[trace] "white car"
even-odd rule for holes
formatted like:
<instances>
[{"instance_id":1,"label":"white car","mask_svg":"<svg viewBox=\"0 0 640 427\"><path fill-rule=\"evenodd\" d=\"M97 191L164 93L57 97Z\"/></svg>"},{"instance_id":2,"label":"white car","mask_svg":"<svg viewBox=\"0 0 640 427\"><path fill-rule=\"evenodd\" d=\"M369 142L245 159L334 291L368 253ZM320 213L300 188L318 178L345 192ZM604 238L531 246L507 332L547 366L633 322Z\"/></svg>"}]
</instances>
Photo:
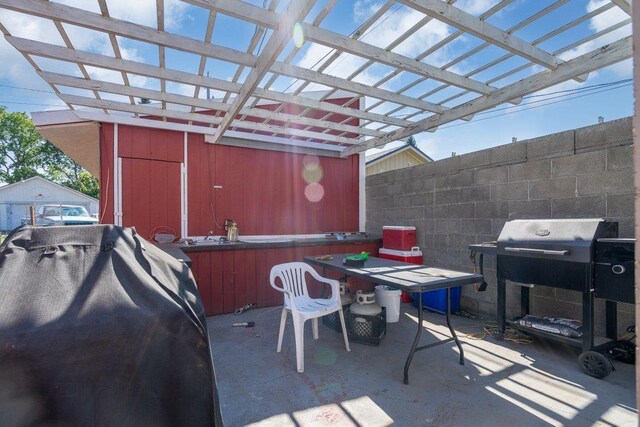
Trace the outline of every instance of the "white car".
<instances>
[{"instance_id":1,"label":"white car","mask_svg":"<svg viewBox=\"0 0 640 427\"><path fill-rule=\"evenodd\" d=\"M42 225L46 226L57 225L87 225L98 224L98 219L90 215L86 209L82 206L68 205L43 205L38 208L36 212L36 225Z\"/></svg>"}]
</instances>

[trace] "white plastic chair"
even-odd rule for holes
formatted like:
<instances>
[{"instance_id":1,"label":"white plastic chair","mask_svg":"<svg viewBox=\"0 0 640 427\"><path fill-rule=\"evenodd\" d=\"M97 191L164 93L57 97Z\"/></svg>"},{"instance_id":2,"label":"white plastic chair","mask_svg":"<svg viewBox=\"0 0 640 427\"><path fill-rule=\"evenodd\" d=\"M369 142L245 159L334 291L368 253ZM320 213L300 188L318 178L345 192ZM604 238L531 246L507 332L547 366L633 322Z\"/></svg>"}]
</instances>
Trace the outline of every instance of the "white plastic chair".
<instances>
[{"instance_id":1,"label":"white plastic chair","mask_svg":"<svg viewBox=\"0 0 640 427\"><path fill-rule=\"evenodd\" d=\"M281 317L277 348L277 352L281 352L283 337L287 315L287 311L291 311L293 320L296 348L297 371L300 373L304 372L304 325L307 319L312 319L313 338L318 340L318 318L338 311L343 333L346 350L350 350L341 303L339 291L339 281L322 277L311 267L302 261L275 265L271 270L270 277L270 285L278 291L284 293L284 304ZM310 274L315 280L331 285L331 297L327 299L323 298L310 298L304 273ZM283 287L277 286L276 282L278 278Z\"/></svg>"}]
</instances>

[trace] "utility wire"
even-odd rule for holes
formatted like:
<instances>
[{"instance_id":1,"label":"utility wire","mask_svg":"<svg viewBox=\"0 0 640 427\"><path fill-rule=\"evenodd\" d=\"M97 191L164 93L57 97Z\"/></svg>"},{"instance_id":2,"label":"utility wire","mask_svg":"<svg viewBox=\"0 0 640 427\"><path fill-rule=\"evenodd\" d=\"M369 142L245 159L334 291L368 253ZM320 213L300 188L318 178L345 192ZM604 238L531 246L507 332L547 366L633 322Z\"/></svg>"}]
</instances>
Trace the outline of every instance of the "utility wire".
<instances>
[{"instance_id":1,"label":"utility wire","mask_svg":"<svg viewBox=\"0 0 640 427\"><path fill-rule=\"evenodd\" d=\"M0 87L5 87L14 89L30 91L46 93L55 94L55 92L48 90L37 89L24 87L15 86L3 84L0 84Z\"/></svg>"},{"instance_id":2,"label":"utility wire","mask_svg":"<svg viewBox=\"0 0 640 427\"><path fill-rule=\"evenodd\" d=\"M64 107L64 104L50 104L36 103L16 102L0 100L0 104L21 105L41 106L52 107Z\"/></svg>"},{"instance_id":3,"label":"utility wire","mask_svg":"<svg viewBox=\"0 0 640 427\"><path fill-rule=\"evenodd\" d=\"M572 94L595 91L604 87L611 87L612 90L618 88L613 86L624 87L628 86L632 83L633 79L623 79L616 81L597 84L576 88L550 92L542 94L530 95L523 97L523 100L539 97L546 97L546 98L529 102L525 105L547 101L547 100L559 98L571 95L559 95L568 93ZM523 107L523 105L514 105L476 113L476 115L490 114L495 112L515 109ZM400 114L392 115L389 117L401 118L414 113L407 113L405 114Z\"/></svg>"},{"instance_id":4,"label":"utility wire","mask_svg":"<svg viewBox=\"0 0 640 427\"><path fill-rule=\"evenodd\" d=\"M524 105L514 105L488 111L479 112L477 115L491 114L499 111L516 110L522 107L551 100L565 97L570 101L572 95L567 95L561 94L570 91L572 91L573 96L578 93L594 94L606 91L602 88L607 87L611 90L618 89L618 88L631 86L632 79L621 81L627 83L622 84L615 82L618 84L608 84L594 85L588 90L577 90L573 91L571 90L552 92L548 94L538 95L534 95L537 96L547 96L547 98L531 101ZM530 96L523 99L530 99L535 96ZM553 94L559 94L555 96L548 96ZM617 87L610 87L615 86Z\"/></svg>"},{"instance_id":5,"label":"utility wire","mask_svg":"<svg viewBox=\"0 0 640 427\"><path fill-rule=\"evenodd\" d=\"M548 102L544 104L535 105L528 107L522 107L515 111L508 111L503 113L490 116L478 119L475 119L469 122L465 122L448 125L440 127L440 129L445 129L469 124L494 118L516 113L559 103L584 97L593 95L599 93L606 92L628 86L632 84L628 84L626 85L620 86L613 88L609 88L582 94L577 95L572 97L565 97L552 102ZM519 108L516 105L515 108ZM483 113L489 113L488 111Z\"/></svg>"},{"instance_id":6,"label":"utility wire","mask_svg":"<svg viewBox=\"0 0 640 427\"><path fill-rule=\"evenodd\" d=\"M527 99L537 97L541 97L555 94L573 92L586 90L592 88L606 86L631 82L634 80L630 78L628 79L624 79L613 82L610 82L592 85L569 89L551 92L540 94L529 95L524 98Z\"/></svg>"}]
</instances>

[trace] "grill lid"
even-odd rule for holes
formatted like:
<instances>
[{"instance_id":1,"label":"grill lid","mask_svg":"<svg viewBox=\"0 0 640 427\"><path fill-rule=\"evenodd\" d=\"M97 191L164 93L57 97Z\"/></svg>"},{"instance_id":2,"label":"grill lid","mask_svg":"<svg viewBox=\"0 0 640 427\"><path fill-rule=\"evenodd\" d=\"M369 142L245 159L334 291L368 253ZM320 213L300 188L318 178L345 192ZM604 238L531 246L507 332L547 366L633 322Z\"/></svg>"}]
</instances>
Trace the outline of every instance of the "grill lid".
<instances>
[{"instance_id":1,"label":"grill lid","mask_svg":"<svg viewBox=\"0 0 640 427\"><path fill-rule=\"evenodd\" d=\"M595 239L605 237L617 237L617 223L605 221L601 218L592 218L590 219L545 219L515 220L506 222L497 240L498 254L527 257L555 259L563 261L581 262L586 263L592 261L593 247Z\"/></svg>"}]
</instances>

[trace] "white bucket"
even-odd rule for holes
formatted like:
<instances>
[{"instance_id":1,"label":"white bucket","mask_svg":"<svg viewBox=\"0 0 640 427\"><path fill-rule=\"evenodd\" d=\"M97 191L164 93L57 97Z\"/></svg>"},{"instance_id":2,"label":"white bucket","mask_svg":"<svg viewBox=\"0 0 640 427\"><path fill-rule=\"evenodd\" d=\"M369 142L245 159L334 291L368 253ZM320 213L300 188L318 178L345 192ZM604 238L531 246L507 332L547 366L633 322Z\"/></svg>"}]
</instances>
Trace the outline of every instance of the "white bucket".
<instances>
[{"instance_id":1,"label":"white bucket","mask_svg":"<svg viewBox=\"0 0 640 427\"><path fill-rule=\"evenodd\" d=\"M386 308L386 319L387 323L399 322L401 290L394 289L384 285L379 285L375 287L376 304Z\"/></svg>"}]
</instances>

